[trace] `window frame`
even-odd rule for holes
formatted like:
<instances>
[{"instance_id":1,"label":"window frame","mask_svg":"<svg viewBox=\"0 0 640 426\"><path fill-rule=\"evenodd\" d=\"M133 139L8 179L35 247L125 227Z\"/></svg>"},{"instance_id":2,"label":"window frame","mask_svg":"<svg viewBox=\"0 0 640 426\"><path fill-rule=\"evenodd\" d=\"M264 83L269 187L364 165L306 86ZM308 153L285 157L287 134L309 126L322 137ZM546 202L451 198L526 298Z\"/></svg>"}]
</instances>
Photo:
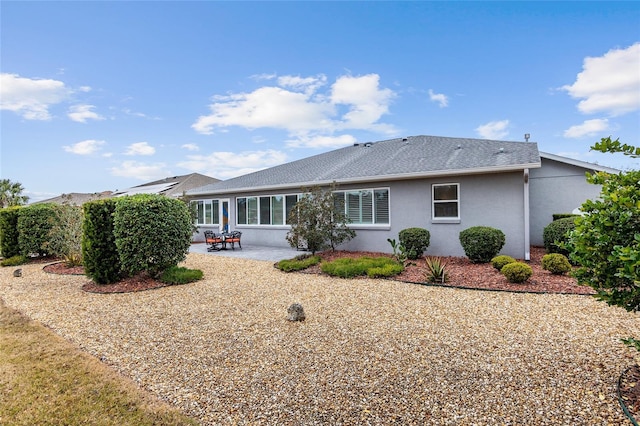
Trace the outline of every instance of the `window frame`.
<instances>
[{"instance_id":1,"label":"window frame","mask_svg":"<svg viewBox=\"0 0 640 426\"><path fill-rule=\"evenodd\" d=\"M213 199L198 199L190 200L190 205L195 205L196 212L196 216L194 221L194 225L199 226L220 226L220 216L219 212L220 204L220 199L215 198ZM208 210L210 222L207 222L207 207L210 209ZM202 211L202 216L203 222L200 222L200 211ZM200 206L202 206L202 210L200 210ZM215 219L218 219L216 224Z\"/></svg>"},{"instance_id":2,"label":"window frame","mask_svg":"<svg viewBox=\"0 0 640 426\"><path fill-rule=\"evenodd\" d=\"M301 194L297 193L289 194L253 195L242 196L235 198L236 210L236 226L245 227L282 227L291 226L287 222L288 213L294 206L288 207L288 203L291 201L291 197L295 197L295 206ZM273 224L276 213L282 216L282 223ZM281 211L273 207L277 204L282 206ZM245 203L241 209L240 203ZM244 217L244 222L241 222L241 217ZM267 224L267 213L269 215ZM281 199L273 201L278 198Z\"/></svg>"},{"instance_id":3,"label":"window frame","mask_svg":"<svg viewBox=\"0 0 640 426\"><path fill-rule=\"evenodd\" d=\"M431 218L432 222L441 223L459 223L461 219L461 203L460 182L450 182L448 183L435 183L431 184ZM436 204L443 204L446 203L456 203L457 216L436 216ZM436 200L436 187L454 186L456 189L456 198L452 199Z\"/></svg>"},{"instance_id":4,"label":"window frame","mask_svg":"<svg viewBox=\"0 0 640 426\"><path fill-rule=\"evenodd\" d=\"M391 204L390 187L375 187L371 188L341 189L333 192L334 196L338 194L342 194L342 200L340 203L345 208L344 213L351 221L348 226L359 227L390 227L391 223ZM359 194L358 207L358 222L354 221L349 215L350 208L348 199L349 195L353 196L357 193ZM386 191L386 221L380 221L379 206L375 196L381 191ZM370 198L369 203L365 206L371 209L370 215L371 217L371 222L362 222L362 218L366 215L363 211L363 193L368 192Z\"/></svg>"}]
</instances>

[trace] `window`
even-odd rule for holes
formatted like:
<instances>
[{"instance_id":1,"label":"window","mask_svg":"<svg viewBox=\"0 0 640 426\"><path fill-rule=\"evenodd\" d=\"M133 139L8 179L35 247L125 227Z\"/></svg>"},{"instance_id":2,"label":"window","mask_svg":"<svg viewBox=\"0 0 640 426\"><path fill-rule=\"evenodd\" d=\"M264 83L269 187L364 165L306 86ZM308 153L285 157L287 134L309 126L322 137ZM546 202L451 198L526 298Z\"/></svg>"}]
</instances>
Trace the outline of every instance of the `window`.
<instances>
[{"instance_id":1,"label":"window","mask_svg":"<svg viewBox=\"0 0 640 426\"><path fill-rule=\"evenodd\" d=\"M191 205L195 207L197 213L196 216L196 225L217 225L220 223L219 212L219 200L195 200L191 201Z\"/></svg>"},{"instance_id":2,"label":"window","mask_svg":"<svg viewBox=\"0 0 640 426\"><path fill-rule=\"evenodd\" d=\"M251 197L239 197L236 199L237 207L237 224L242 225L284 225L290 212L298 201L298 194L293 195L282 195Z\"/></svg>"},{"instance_id":3,"label":"window","mask_svg":"<svg viewBox=\"0 0 640 426\"><path fill-rule=\"evenodd\" d=\"M432 185L432 219L459 219L459 184L455 183L453 184L436 184Z\"/></svg>"},{"instance_id":4,"label":"window","mask_svg":"<svg viewBox=\"0 0 640 426\"><path fill-rule=\"evenodd\" d=\"M345 215L350 219L353 224L389 224L389 189L364 189L366 190L344 191L340 191L334 192L334 204L336 209L344 211Z\"/></svg>"}]
</instances>

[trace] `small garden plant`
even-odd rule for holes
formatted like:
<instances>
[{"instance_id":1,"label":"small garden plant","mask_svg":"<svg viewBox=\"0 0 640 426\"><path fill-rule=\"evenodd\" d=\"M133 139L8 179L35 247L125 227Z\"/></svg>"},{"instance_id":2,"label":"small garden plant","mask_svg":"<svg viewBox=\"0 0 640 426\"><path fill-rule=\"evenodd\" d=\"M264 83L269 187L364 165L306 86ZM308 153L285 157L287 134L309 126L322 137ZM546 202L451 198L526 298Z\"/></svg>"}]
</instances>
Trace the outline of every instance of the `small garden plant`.
<instances>
[{"instance_id":1,"label":"small garden plant","mask_svg":"<svg viewBox=\"0 0 640 426\"><path fill-rule=\"evenodd\" d=\"M345 278L350 278L358 276L367 275L378 277L387 276L393 276L401 273L404 269L403 265L391 258L387 257L361 257L356 259L350 258L343 258L321 264L321 270L330 275Z\"/></svg>"},{"instance_id":2,"label":"small garden plant","mask_svg":"<svg viewBox=\"0 0 640 426\"><path fill-rule=\"evenodd\" d=\"M446 283L448 279L448 273L446 270L447 265L446 261L441 258L437 257L427 257L425 260L427 268L426 278L427 282L434 283Z\"/></svg>"},{"instance_id":3,"label":"small garden plant","mask_svg":"<svg viewBox=\"0 0 640 426\"><path fill-rule=\"evenodd\" d=\"M291 272L303 270L315 265L319 264L321 262L321 258L316 255L312 256L308 255L303 255L299 256L294 257L296 258L282 260L276 264L277 268L285 272Z\"/></svg>"},{"instance_id":4,"label":"small garden plant","mask_svg":"<svg viewBox=\"0 0 640 426\"><path fill-rule=\"evenodd\" d=\"M554 274L561 275L572 270L571 264L570 263L566 256L558 253L551 253L543 256L542 261L542 268Z\"/></svg>"},{"instance_id":5,"label":"small garden plant","mask_svg":"<svg viewBox=\"0 0 640 426\"><path fill-rule=\"evenodd\" d=\"M401 247L405 247L408 259L415 260L419 258L426 250L430 243L430 234L428 230L423 228L414 227L410 228L404 229L399 232L399 242Z\"/></svg>"},{"instance_id":6,"label":"small garden plant","mask_svg":"<svg viewBox=\"0 0 640 426\"><path fill-rule=\"evenodd\" d=\"M507 264L517 262L515 261L517 260L510 256L504 255L501 255L494 257L491 261L492 266L499 271Z\"/></svg>"},{"instance_id":7,"label":"small garden plant","mask_svg":"<svg viewBox=\"0 0 640 426\"><path fill-rule=\"evenodd\" d=\"M505 276L510 283L522 283L526 281L530 278L533 273L532 268L528 265L524 263L520 262L514 262L506 265L501 269L501 273Z\"/></svg>"},{"instance_id":8,"label":"small garden plant","mask_svg":"<svg viewBox=\"0 0 640 426\"><path fill-rule=\"evenodd\" d=\"M3 260L0 262L0 266L14 266L26 264L28 262L28 258L26 256L20 255L16 255Z\"/></svg>"}]
</instances>

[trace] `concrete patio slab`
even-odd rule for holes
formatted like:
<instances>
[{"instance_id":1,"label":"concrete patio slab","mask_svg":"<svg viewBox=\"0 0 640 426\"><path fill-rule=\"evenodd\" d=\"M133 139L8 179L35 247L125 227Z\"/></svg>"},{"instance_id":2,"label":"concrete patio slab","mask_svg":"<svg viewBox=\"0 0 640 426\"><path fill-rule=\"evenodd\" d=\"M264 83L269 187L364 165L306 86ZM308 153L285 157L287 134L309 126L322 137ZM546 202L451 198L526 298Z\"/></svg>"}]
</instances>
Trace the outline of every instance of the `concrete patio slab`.
<instances>
[{"instance_id":1,"label":"concrete patio slab","mask_svg":"<svg viewBox=\"0 0 640 426\"><path fill-rule=\"evenodd\" d=\"M263 246L249 245L243 244L242 249L237 248L233 250L229 248L225 250L215 251L207 251L208 245L204 243L193 243L190 247L189 253L197 253L208 254L214 256L230 257L235 258L259 260L272 261L276 262L285 259L289 259L308 252L301 251L292 248Z\"/></svg>"}]
</instances>

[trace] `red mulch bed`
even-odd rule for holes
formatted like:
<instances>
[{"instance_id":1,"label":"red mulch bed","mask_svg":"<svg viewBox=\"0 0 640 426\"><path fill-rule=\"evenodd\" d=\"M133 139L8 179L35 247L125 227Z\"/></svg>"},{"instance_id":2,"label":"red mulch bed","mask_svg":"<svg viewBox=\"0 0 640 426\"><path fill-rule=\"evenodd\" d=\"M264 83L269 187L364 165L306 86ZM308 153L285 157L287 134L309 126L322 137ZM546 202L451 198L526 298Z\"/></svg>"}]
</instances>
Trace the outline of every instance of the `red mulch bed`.
<instances>
[{"instance_id":1,"label":"red mulch bed","mask_svg":"<svg viewBox=\"0 0 640 426\"><path fill-rule=\"evenodd\" d=\"M589 287L577 285L576 280L569 275L555 275L541 268L541 259L546 253L543 247L531 247L531 260L527 262L533 271L532 277L524 283L514 284L508 282L506 278L489 263L485 264L474 264L465 257L445 257L449 279L443 286L474 289L510 291L517 292L580 294L595 294L594 290ZM423 257L416 260L394 279L405 282L425 284L427 271L425 259ZM327 251L318 253L324 260L329 261L344 257L353 257L367 256L374 257L391 255L372 252ZM317 265L305 271L309 273L321 273L320 267Z\"/></svg>"}]
</instances>

